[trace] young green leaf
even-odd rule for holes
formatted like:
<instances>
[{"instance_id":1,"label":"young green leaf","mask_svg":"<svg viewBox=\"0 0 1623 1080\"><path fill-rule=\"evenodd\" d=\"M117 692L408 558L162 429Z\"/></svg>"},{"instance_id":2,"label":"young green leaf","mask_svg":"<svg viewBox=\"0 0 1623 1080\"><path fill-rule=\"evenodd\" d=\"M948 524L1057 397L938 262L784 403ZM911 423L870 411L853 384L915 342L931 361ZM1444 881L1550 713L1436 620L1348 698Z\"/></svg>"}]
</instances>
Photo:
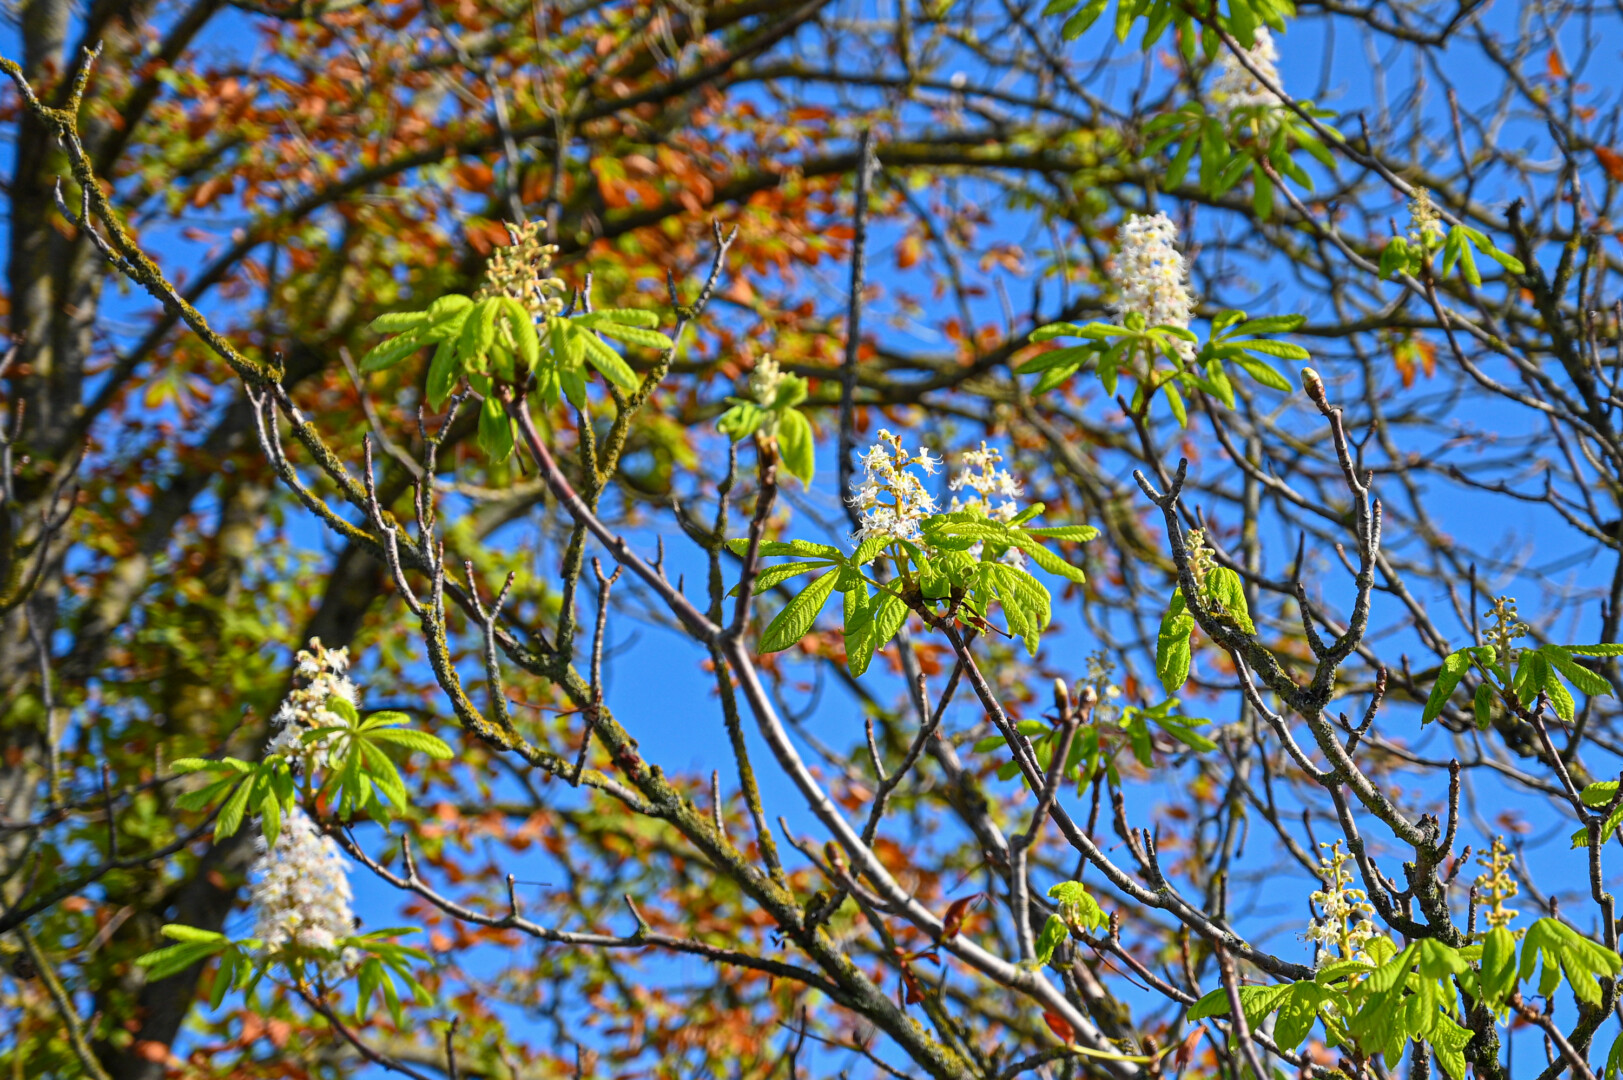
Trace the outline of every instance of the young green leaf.
<instances>
[{"instance_id":1,"label":"young green leaf","mask_svg":"<svg viewBox=\"0 0 1623 1080\"><path fill-rule=\"evenodd\" d=\"M757 649L762 653L781 651L799 642L811 628L838 581L839 572L831 570L821 575L790 601L771 622L763 633Z\"/></svg>"},{"instance_id":2,"label":"young green leaf","mask_svg":"<svg viewBox=\"0 0 1623 1080\"><path fill-rule=\"evenodd\" d=\"M1064 920L1057 915L1050 915L1035 943L1035 959L1040 964L1048 964L1051 960L1056 947L1069 936L1069 930Z\"/></svg>"},{"instance_id":3,"label":"young green leaf","mask_svg":"<svg viewBox=\"0 0 1623 1080\"><path fill-rule=\"evenodd\" d=\"M810 488L815 473L814 446L814 436L809 422L799 410L791 408L779 412L778 444L781 459L787 471L800 480L806 488Z\"/></svg>"},{"instance_id":4,"label":"young green leaf","mask_svg":"<svg viewBox=\"0 0 1623 1080\"><path fill-rule=\"evenodd\" d=\"M1187 613L1181 589L1175 589L1157 635L1156 670L1164 689L1169 695L1176 692L1187 681L1192 658L1190 640L1196 624L1194 618Z\"/></svg>"},{"instance_id":5,"label":"young green leaf","mask_svg":"<svg viewBox=\"0 0 1623 1080\"><path fill-rule=\"evenodd\" d=\"M1462 649L1450 654L1444 659L1422 715L1422 725L1428 723L1440 716L1454 690L1469 669L1471 657L1468 650Z\"/></svg>"},{"instance_id":6,"label":"young green leaf","mask_svg":"<svg viewBox=\"0 0 1623 1080\"><path fill-rule=\"evenodd\" d=\"M1205 598L1218 607L1213 613L1226 618L1247 634L1256 634L1256 628L1250 616L1242 579L1237 572L1226 567L1214 567L1207 575L1204 585Z\"/></svg>"}]
</instances>

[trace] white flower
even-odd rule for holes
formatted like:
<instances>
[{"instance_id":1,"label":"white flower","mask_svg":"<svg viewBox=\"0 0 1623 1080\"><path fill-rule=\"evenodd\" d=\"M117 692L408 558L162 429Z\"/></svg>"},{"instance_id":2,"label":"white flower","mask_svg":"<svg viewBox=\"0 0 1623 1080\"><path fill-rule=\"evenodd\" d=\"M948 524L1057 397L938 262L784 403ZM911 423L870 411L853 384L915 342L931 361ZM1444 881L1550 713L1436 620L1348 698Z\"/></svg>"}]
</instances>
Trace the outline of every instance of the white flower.
<instances>
[{"instance_id":1,"label":"white flower","mask_svg":"<svg viewBox=\"0 0 1623 1080\"><path fill-rule=\"evenodd\" d=\"M980 449L964 452L960 457L961 469L949 480L949 488L955 492L966 491L973 493L961 499L954 494L949 511L976 509L992 520L1008 522L1018 515L1020 507L1012 500L1021 494L1021 487L1011 474L999 467L1003 459L1000 451L982 442ZM1025 553L1012 546L999 561L1022 569L1026 563ZM967 550L974 557L980 559L984 545L978 541Z\"/></svg>"},{"instance_id":2,"label":"white flower","mask_svg":"<svg viewBox=\"0 0 1623 1080\"><path fill-rule=\"evenodd\" d=\"M932 474L941 462L924 449L915 457L902 448L900 437L881 429L877 440L860 459L866 475L857 483L849 502L860 512L860 527L854 538L859 542L875 537L917 542L921 535L920 526L925 518L936 512L935 501L908 467L916 464Z\"/></svg>"},{"instance_id":3,"label":"white flower","mask_svg":"<svg viewBox=\"0 0 1623 1080\"><path fill-rule=\"evenodd\" d=\"M252 866L251 900L257 915L256 935L268 951L291 950L320 953L334 953L340 939L354 934L353 896L348 877L348 865L335 841L323 835L303 811L296 807L283 821L274 849L260 836L260 854ZM349 957L320 957L329 974L342 968Z\"/></svg>"},{"instance_id":4,"label":"white flower","mask_svg":"<svg viewBox=\"0 0 1623 1080\"><path fill-rule=\"evenodd\" d=\"M355 684L344 675L350 665L346 648L325 649L318 638L311 638L308 650L301 650L297 655L296 676L304 685L291 691L274 716L273 723L277 729L267 748L267 754L281 754L294 761L320 757L326 749L326 739L308 747L301 741L304 732L323 727L344 726L345 720L328 707L329 698L336 696L353 704L358 703Z\"/></svg>"},{"instance_id":5,"label":"white flower","mask_svg":"<svg viewBox=\"0 0 1623 1080\"><path fill-rule=\"evenodd\" d=\"M771 406L776 400L779 388L784 378L780 365L769 354L763 356L756 364L749 376L748 383L750 393L761 406Z\"/></svg>"},{"instance_id":6,"label":"white flower","mask_svg":"<svg viewBox=\"0 0 1623 1080\"><path fill-rule=\"evenodd\" d=\"M1370 961L1364 948L1379 932L1370 917L1375 912L1364 890L1349 887L1354 877L1347 864L1353 856L1341 851L1339 840L1334 845L1320 845L1329 849L1330 855L1321 858L1320 871L1323 887L1310 895L1323 913L1321 917L1311 920L1304 937L1317 945L1316 964L1321 967L1333 961L1346 960Z\"/></svg>"},{"instance_id":7,"label":"white flower","mask_svg":"<svg viewBox=\"0 0 1623 1080\"><path fill-rule=\"evenodd\" d=\"M1278 104L1280 99L1265 87L1230 50L1224 49L1218 63L1218 75L1210 90L1210 96L1224 122L1229 122L1238 110L1264 105ZM1251 68L1263 75L1273 86L1281 85L1276 66L1279 56L1269 31L1265 26L1256 29L1253 46L1244 52Z\"/></svg>"},{"instance_id":8,"label":"white flower","mask_svg":"<svg viewBox=\"0 0 1623 1080\"><path fill-rule=\"evenodd\" d=\"M1123 316L1133 312L1143 317L1146 327L1167 326L1187 329L1197 307L1189 286L1185 260L1175 245L1178 235L1176 226L1163 212L1152 215L1135 215L1121 227L1121 248L1113 267L1112 280L1121 294L1120 309ZM1194 356L1194 344L1178 340L1177 347L1189 360Z\"/></svg>"}]
</instances>

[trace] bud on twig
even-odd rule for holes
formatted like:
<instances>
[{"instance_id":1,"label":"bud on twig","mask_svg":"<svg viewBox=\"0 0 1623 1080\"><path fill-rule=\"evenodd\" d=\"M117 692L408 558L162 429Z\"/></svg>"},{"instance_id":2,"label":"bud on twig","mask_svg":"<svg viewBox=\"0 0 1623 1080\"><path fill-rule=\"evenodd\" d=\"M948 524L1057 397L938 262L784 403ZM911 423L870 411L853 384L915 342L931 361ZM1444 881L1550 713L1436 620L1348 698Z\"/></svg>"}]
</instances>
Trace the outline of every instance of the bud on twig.
<instances>
[{"instance_id":1,"label":"bud on twig","mask_svg":"<svg viewBox=\"0 0 1623 1080\"><path fill-rule=\"evenodd\" d=\"M1322 406L1327 404L1323 383L1321 378L1315 369L1309 368L1303 368L1301 374L1301 378L1303 389L1314 402Z\"/></svg>"}]
</instances>

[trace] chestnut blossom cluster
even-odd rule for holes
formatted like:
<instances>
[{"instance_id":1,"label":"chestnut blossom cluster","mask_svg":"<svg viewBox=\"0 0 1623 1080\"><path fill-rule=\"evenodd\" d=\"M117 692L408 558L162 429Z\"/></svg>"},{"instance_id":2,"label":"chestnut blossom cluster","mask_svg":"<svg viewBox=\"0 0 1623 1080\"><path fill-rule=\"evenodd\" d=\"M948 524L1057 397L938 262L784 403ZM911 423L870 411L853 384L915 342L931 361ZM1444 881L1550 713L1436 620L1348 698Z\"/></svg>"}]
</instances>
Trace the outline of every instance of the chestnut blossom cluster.
<instances>
[{"instance_id":1,"label":"chestnut blossom cluster","mask_svg":"<svg viewBox=\"0 0 1623 1080\"><path fill-rule=\"evenodd\" d=\"M1331 852L1320 859L1320 875L1323 887L1310 895L1323 914L1311 921L1304 937L1315 944L1315 964L1320 967L1334 961L1357 960L1368 962L1370 958L1363 948L1379 933L1370 917L1375 913L1364 890L1350 887L1354 875L1347 864L1352 858L1351 854L1341 850L1341 841L1336 841L1334 845L1320 844Z\"/></svg>"},{"instance_id":2,"label":"chestnut blossom cluster","mask_svg":"<svg viewBox=\"0 0 1623 1080\"><path fill-rule=\"evenodd\" d=\"M1147 327L1166 326L1187 329L1195 312L1196 304L1189 285L1186 262L1176 246L1179 230L1163 211L1152 215L1134 215L1121 228L1121 247L1113 266L1112 280L1121 296L1119 307L1123 316L1134 312L1142 317ZM1194 344L1179 340L1176 348L1188 359L1194 359Z\"/></svg>"},{"instance_id":3,"label":"chestnut blossom cluster","mask_svg":"<svg viewBox=\"0 0 1623 1080\"><path fill-rule=\"evenodd\" d=\"M979 450L965 451L960 458L961 467L949 481L949 488L955 492L965 492L965 496L953 495L948 510L978 509L990 519L1007 523L1019 514L1019 507L1013 500L1021 494L1020 484L1009 472L1000 467L1003 459L1000 451L990 447L983 441ZM1010 548L1001 561L1017 567L1025 566L1026 557L1018 548ZM978 541L968 550L973 557L980 558L984 545Z\"/></svg>"},{"instance_id":4,"label":"chestnut blossom cluster","mask_svg":"<svg viewBox=\"0 0 1623 1080\"><path fill-rule=\"evenodd\" d=\"M329 698L336 697L357 705L357 687L346 675L350 662L346 648L326 649L317 638L311 638L308 649L299 651L296 656L295 678L300 685L288 694L271 720L276 731L267 748L267 754L281 754L293 762L310 758L323 762L327 740L317 740L309 746L302 741L305 732L326 727L343 726L346 721L328 707Z\"/></svg>"},{"instance_id":5,"label":"chestnut blossom cluster","mask_svg":"<svg viewBox=\"0 0 1623 1080\"><path fill-rule=\"evenodd\" d=\"M765 407L773 404L777 397L784 375L778 362L768 354L761 357L750 373L748 380L749 392L756 402Z\"/></svg>"},{"instance_id":6,"label":"chestnut blossom cluster","mask_svg":"<svg viewBox=\"0 0 1623 1080\"><path fill-rule=\"evenodd\" d=\"M1218 113L1225 122L1230 122L1239 110L1277 104L1280 99L1260 81L1233 52L1225 49L1218 63L1218 74L1209 93ZM1252 47L1244 51L1251 68L1265 76L1274 86L1281 85L1276 64L1280 57L1267 27L1257 27Z\"/></svg>"},{"instance_id":7,"label":"chestnut blossom cluster","mask_svg":"<svg viewBox=\"0 0 1623 1080\"><path fill-rule=\"evenodd\" d=\"M348 877L348 864L334 840L320 833L314 822L296 806L284 819L274 848L261 836L259 843L260 854L252 866L251 900L257 915L256 935L269 952L290 951L316 954L326 974L336 974L351 963L353 950L338 951L338 942L354 934L353 895Z\"/></svg>"},{"instance_id":8,"label":"chestnut blossom cluster","mask_svg":"<svg viewBox=\"0 0 1623 1080\"><path fill-rule=\"evenodd\" d=\"M558 247L544 242L545 221L522 224L505 223L510 239L509 245L494 250L486 268L486 279L480 291L481 297L505 295L517 300L534 314L545 318L559 315L564 309L565 282L553 275L553 259Z\"/></svg>"},{"instance_id":9,"label":"chestnut blossom cluster","mask_svg":"<svg viewBox=\"0 0 1623 1080\"><path fill-rule=\"evenodd\" d=\"M901 438L882 428L875 442L861 458L864 473L848 503L859 512L859 528L854 538L859 542L874 538L916 542L920 539L922 522L937 511L936 502L910 467L916 465L932 476L943 462L922 448L916 456L903 448Z\"/></svg>"},{"instance_id":10,"label":"chestnut blossom cluster","mask_svg":"<svg viewBox=\"0 0 1623 1080\"><path fill-rule=\"evenodd\" d=\"M1506 901L1515 898L1519 893L1519 885L1512 873L1514 860L1500 837L1494 837L1490 852L1478 855L1476 861L1488 871L1475 879L1477 895L1482 903L1485 921L1491 929L1506 928L1519 914L1518 910L1506 906Z\"/></svg>"}]
</instances>

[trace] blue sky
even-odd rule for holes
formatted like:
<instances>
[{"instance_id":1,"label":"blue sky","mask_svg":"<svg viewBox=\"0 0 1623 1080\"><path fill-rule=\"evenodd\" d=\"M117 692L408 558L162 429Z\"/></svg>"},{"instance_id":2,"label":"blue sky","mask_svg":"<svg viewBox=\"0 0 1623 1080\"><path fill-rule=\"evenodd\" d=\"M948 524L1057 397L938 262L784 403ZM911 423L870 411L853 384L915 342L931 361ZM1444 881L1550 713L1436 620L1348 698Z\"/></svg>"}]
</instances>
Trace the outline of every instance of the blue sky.
<instances>
[{"instance_id":1,"label":"blue sky","mask_svg":"<svg viewBox=\"0 0 1623 1080\"><path fill-rule=\"evenodd\" d=\"M726 738L712 703L712 682L700 668L701 651L664 630L618 619L610 637L619 647L606 666L606 698L643 746L644 755L671 770L706 776L713 767L729 773ZM1302 18L1280 42L1282 76L1294 90L1319 94L1321 103L1338 110L1353 110L1369 102L1377 74L1399 88L1413 75L1358 46L1328 38L1320 22ZM1594 566L1560 523L1538 515L1506 520L1501 505L1440 486L1433 494L1440 519L1459 531L1492 529L1534 546L1541 566L1567 565L1557 573L1570 577L1591 573ZM1551 880L1574 865L1564 853L1563 825L1547 808L1527 796L1492 788L1471 794L1481 820L1478 832L1495 831L1491 819L1508 800L1524 807L1535 829L1529 841L1554 840L1529 849L1529 860ZM1300 294L1282 266L1259 263L1243 268L1261 302L1256 311L1320 313L1321 300ZM807 730L833 745L849 745L860 731L860 711L832 684L807 722ZM944 304L929 303L924 318L897 325L877 309L869 323L889 343L914 348L931 345L936 323L954 313ZM782 813L798 832L817 831L800 798L773 769L763 779L769 820ZM1260 895L1240 927L1250 934L1301 922L1302 902L1297 895L1278 900ZM880 229L870 265L876 280L928 297L929 291L894 270L889 248L899 237ZM1525 416L1493 403L1478 403L1470 411L1476 425L1514 434L1526 424ZM826 519L838 520L833 463L824 453L817 487L808 497ZM1124 102L1140 72L1136 62L1110 68L1098 91L1111 101ZM219 19L206 39L209 46L234 55L244 41L240 16ZM1476 79L1467 58L1457 70L1465 96L1486 100L1499 90L1484 67ZM398 895L357 875L360 908L392 911ZM693 582L703 581L702 564L693 548L674 542L669 547L673 568ZM1160 798L1154 784L1136 786L1130 796L1136 820L1153 820ZM1083 632L1072 630L1050 639L1051 654L1081 656L1090 646ZM1560 613L1573 627L1562 635L1574 641L1592 632L1598 618L1593 609ZM994 274L971 267L969 273L987 287L976 314L987 317L999 309ZM839 306L845 285L845 267L825 265L823 288L830 306ZM1538 608L1539 574L1527 574L1513 586L1528 613ZM1102 46L1108 32L1101 26L1069 48L1072 58L1092 57ZM158 242L161 252L176 264L197 249L173 234ZM291 534L314 551L327 548L327 540L308 520ZM997 225L1013 239L1031 236L1030 221L1010 212ZM1270 537L1269 561L1282 565L1295 550L1292 536ZM653 977L678 978L690 960L644 962ZM150 309L138 296L114 301L109 313L122 319ZM547 880L546 865L535 860L512 867L521 879ZM1436 729L1414 742L1421 752L1450 753ZM1382 644L1384 650L1422 655L1417 641L1400 635ZM1536 126L1523 121L1503 134L1502 141L1540 137ZM1618 77L1616 64L1603 64L1585 78L1590 84ZM973 710L959 710L950 723L960 731L980 720ZM626 916L616 910L597 929L628 928ZM1377 623L1398 617L1388 598L1380 597ZM1541 1051L1525 1038L1518 1052L1532 1065ZM1514 196L1514 192L1479 192L1489 206ZM1024 281L1006 278L1020 311ZM758 766L770 759L752 732L750 737ZM1247 859L1252 868L1267 865L1267 850L1257 850ZM1488 22L1510 32L1509 15L1494 12ZM276 659L267 655L267 678L281 678ZM9 33L0 34L0 50L14 56ZM1293 944L1280 939L1276 951L1293 957ZM1614 95L1623 83L1607 82L1597 90ZM1402 709L1385 722L1400 731ZM1071 627L1081 625L1072 612L1061 612ZM367 914L373 926L392 920ZM973 80L976 68L966 59L966 74ZM876 663L874 680L886 681ZM1303 897L1307 878L1297 875ZM1152 81L1165 78L1152 66ZM635 538L649 546L650 533ZM1206 468L1222 468L1210 457Z\"/></svg>"}]
</instances>

